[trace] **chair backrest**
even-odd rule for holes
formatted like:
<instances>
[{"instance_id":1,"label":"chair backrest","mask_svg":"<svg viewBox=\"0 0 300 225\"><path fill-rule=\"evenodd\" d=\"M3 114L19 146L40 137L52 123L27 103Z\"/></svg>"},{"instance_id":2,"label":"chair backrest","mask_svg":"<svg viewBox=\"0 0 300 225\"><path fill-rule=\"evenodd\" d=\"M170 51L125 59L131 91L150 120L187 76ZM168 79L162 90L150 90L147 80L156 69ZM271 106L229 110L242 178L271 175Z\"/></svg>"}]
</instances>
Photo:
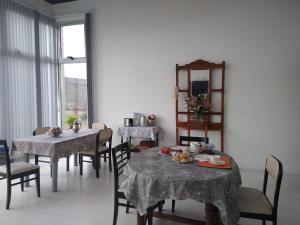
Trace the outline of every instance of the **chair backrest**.
<instances>
[{"instance_id":1,"label":"chair backrest","mask_svg":"<svg viewBox=\"0 0 300 225\"><path fill-rule=\"evenodd\" d=\"M189 145L187 144L182 143L184 142L205 142L207 145L209 142L209 138L207 137L198 137L184 136L180 136L179 139L179 144L182 145Z\"/></svg>"},{"instance_id":2,"label":"chair backrest","mask_svg":"<svg viewBox=\"0 0 300 225\"><path fill-rule=\"evenodd\" d=\"M283 172L282 163L275 157L271 155L272 156L268 156L266 160L266 164L264 178L263 188L263 192L266 196L266 194L268 179L269 175L275 182L275 189L273 203L273 214L277 214L278 202L281 184Z\"/></svg>"},{"instance_id":3,"label":"chair backrest","mask_svg":"<svg viewBox=\"0 0 300 225\"><path fill-rule=\"evenodd\" d=\"M52 127L38 127L40 128L36 128L33 132L33 136L40 135L47 133L51 128Z\"/></svg>"},{"instance_id":4,"label":"chair backrest","mask_svg":"<svg viewBox=\"0 0 300 225\"><path fill-rule=\"evenodd\" d=\"M123 173L124 168L127 164L127 163L130 158L131 154L129 148L128 141L117 146L112 149L113 164L114 172L114 186L115 192L117 192L119 187L119 178Z\"/></svg>"},{"instance_id":5,"label":"chair backrest","mask_svg":"<svg viewBox=\"0 0 300 225\"><path fill-rule=\"evenodd\" d=\"M99 122L95 122L92 124L92 128L101 130L106 128L108 127L104 124L106 123Z\"/></svg>"},{"instance_id":6,"label":"chair backrest","mask_svg":"<svg viewBox=\"0 0 300 225\"><path fill-rule=\"evenodd\" d=\"M7 172L7 176L9 177L11 172L10 171L10 162L9 151L6 140L0 140L0 166L6 165Z\"/></svg>"},{"instance_id":7,"label":"chair backrest","mask_svg":"<svg viewBox=\"0 0 300 225\"><path fill-rule=\"evenodd\" d=\"M107 141L109 144L109 150L111 150L112 138L113 132L111 128L106 128L101 130L100 130L97 136L96 149L96 153L97 155L99 146L106 146Z\"/></svg>"}]
</instances>

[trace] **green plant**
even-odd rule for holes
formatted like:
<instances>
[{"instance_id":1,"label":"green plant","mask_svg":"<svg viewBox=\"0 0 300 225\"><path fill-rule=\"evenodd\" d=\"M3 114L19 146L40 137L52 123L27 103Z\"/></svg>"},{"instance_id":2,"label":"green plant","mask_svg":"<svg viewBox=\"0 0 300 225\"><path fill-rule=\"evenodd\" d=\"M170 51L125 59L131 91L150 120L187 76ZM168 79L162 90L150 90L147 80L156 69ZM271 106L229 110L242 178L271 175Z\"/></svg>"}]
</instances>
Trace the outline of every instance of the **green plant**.
<instances>
[{"instance_id":1,"label":"green plant","mask_svg":"<svg viewBox=\"0 0 300 225\"><path fill-rule=\"evenodd\" d=\"M78 116L77 116L73 114L70 114L66 117L65 122L70 126L68 127L72 128L72 126L75 120L78 120Z\"/></svg>"}]
</instances>

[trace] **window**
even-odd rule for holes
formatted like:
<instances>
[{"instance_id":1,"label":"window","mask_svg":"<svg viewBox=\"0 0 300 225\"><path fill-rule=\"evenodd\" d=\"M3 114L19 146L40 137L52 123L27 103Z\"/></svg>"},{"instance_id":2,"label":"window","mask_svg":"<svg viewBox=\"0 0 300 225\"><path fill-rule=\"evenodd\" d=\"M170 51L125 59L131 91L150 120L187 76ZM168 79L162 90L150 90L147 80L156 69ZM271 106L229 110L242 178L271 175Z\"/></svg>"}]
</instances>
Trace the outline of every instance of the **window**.
<instances>
[{"instance_id":1,"label":"window","mask_svg":"<svg viewBox=\"0 0 300 225\"><path fill-rule=\"evenodd\" d=\"M88 109L87 90L87 77L86 66L85 45L85 41L84 24L78 24L74 25L63 25L60 30L61 36L61 51L60 66L61 88L61 98L62 108L61 113L62 125L63 129L70 128L66 121L68 117L72 116L76 116L81 122L83 127L88 127L87 122Z\"/></svg>"}]
</instances>

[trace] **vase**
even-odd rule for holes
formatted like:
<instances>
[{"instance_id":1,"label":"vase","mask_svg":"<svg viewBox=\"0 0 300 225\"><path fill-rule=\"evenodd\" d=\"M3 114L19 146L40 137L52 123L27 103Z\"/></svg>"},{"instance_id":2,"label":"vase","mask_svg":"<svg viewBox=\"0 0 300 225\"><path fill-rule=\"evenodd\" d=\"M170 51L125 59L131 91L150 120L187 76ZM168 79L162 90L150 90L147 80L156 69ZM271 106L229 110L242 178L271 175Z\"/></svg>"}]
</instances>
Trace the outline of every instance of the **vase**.
<instances>
[{"instance_id":1,"label":"vase","mask_svg":"<svg viewBox=\"0 0 300 225\"><path fill-rule=\"evenodd\" d=\"M150 126L154 126L155 124L155 118L154 120L152 119L148 119L148 125Z\"/></svg>"}]
</instances>

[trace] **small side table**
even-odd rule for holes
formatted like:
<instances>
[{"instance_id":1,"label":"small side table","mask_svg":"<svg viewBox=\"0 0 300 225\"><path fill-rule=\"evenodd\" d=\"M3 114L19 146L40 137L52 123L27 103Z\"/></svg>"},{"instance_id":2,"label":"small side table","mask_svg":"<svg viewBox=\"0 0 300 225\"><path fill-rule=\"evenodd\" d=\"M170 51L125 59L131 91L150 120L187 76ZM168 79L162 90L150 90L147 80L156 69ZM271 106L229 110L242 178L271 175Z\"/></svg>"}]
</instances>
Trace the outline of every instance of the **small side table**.
<instances>
[{"instance_id":1,"label":"small side table","mask_svg":"<svg viewBox=\"0 0 300 225\"><path fill-rule=\"evenodd\" d=\"M138 126L128 127L122 126L118 128L118 136L121 137L121 141L123 144L123 139L129 139L129 142L131 142L131 138L145 138L156 141L155 142L155 145L158 146L158 136L160 128L159 126Z\"/></svg>"}]
</instances>

